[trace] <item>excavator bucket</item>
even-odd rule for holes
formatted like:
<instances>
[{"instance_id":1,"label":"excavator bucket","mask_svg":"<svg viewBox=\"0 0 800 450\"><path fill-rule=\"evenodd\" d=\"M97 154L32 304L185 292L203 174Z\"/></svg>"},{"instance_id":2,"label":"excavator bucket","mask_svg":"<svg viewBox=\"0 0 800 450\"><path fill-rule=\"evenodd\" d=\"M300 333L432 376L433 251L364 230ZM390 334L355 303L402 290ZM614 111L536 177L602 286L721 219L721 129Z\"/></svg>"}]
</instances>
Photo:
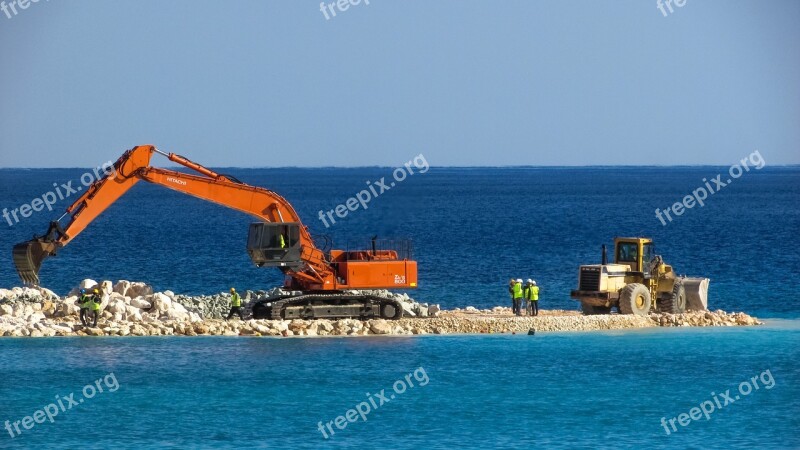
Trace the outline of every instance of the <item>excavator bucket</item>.
<instances>
[{"instance_id":1,"label":"excavator bucket","mask_svg":"<svg viewBox=\"0 0 800 450\"><path fill-rule=\"evenodd\" d=\"M686 305L688 310L699 311L703 311L707 310L708 300L708 296L709 278L684 278L683 281L686 297Z\"/></svg>"},{"instance_id":2,"label":"excavator bucket","mask_svg":"<svg viewBox=\"0 0 800 450\"><path fill-rule=\"evenodd\" d=\"M38 272L44 259L54 255L57 247L56 243L38 239L33 239L14 246L12 251L13 259L16 269L22 281L28 284L35 285L39 284Z\"/></svg>"}]
</instances>

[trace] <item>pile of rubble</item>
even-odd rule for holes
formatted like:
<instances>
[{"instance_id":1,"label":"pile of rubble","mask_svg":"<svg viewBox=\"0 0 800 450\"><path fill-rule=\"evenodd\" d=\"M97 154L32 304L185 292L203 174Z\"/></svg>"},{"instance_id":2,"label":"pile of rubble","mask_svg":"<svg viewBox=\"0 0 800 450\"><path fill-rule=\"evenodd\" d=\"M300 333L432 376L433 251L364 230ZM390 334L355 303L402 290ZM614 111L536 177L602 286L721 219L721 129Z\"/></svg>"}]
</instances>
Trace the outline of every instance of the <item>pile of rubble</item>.
<instances>
[{"instance_id":1,"label":"pile of rubble","mask_svg":"<svg viewBox=\"0 0 800 450\"><path fill-rule=\"evenodd\" d=\"M175 295L172 291L156 292L146 283L121 280L117 282L84 280L63 298L44 288L26 288L0 289L0 336L66 336L70 335L119 336L188 335L303 336L388 335L471 333L524 333L531 329L539 331L582 331L667 326L728 326L761 324L758 320L746 314L704 311L673 315L667 314L653 314L649 316L617 315L584 316L575 311L544 311L537 317L518 317L511 314L510 308L504 307L482 310L470 306L442 312L439 306L416 302L405 294L392 293L382 290L359 292L397 299L403 304L404 317L399 321L346 319L336 320L223 320L230 308L230 293L201 296ZM84 327L80 324L78 300L81 289L91 289L100 288L102 297L101 312L97 327ZM276 288L269 291L245 291L242 296L248 318L251 306L258 301L297 293Z\"/></svg>"}]
</instances>

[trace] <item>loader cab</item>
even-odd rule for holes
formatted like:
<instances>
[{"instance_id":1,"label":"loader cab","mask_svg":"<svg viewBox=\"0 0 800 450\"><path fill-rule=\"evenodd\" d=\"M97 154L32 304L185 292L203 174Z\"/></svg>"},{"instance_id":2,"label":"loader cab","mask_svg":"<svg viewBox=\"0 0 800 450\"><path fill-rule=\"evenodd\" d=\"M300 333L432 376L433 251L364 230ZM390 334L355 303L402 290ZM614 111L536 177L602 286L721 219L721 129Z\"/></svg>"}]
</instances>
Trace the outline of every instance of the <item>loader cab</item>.
<instances>
[{"instance_id":1,"label":"loader cab","mask_svg":"<svg viewBox=\"0 0 800 450\"><path fill-rule=\"evenodd\" d=\"M253 263L259 267L286 267L294 269L302 267L300 237L300 223L273 223L257 222L250 225L248 237L247 249Z\"/></svg>"},{"instance_id":2,"label":"loader cab","mask_svg":"<svg viewBox=\"0 0 800 450\"><path fill-rule=\"evenodd\" d=\"M627 265L630 271L637 272L649 272L645 266L649 264L655 256L655 250L651 239L645 238L615 238L615 262L618 264Z\"/></svg>"}]
</instances>

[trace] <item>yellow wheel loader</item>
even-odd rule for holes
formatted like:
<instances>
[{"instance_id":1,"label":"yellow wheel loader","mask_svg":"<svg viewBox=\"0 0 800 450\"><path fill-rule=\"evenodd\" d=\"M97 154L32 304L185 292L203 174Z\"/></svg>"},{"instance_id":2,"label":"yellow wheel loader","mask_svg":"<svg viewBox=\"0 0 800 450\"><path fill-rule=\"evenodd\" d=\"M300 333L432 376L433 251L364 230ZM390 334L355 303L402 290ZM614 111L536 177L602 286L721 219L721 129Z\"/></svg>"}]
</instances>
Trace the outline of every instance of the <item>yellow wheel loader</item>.
<instances>
[{"instance_id":1,"label":"yellow wheel loader","mask_svg":"<svg viewBox=\"0 0 800 450\"><path fill-rule=\"evenodd\" d=\"M605 244L602 248L602 263L593 265L584 265L579 268L578 289L571 291L571 298L580 301L583 313L587 315L596 314L610 314L612 307L617 307L620 314L646 315L653 311L675 314L682 313L688 310L706 310L709 278L689 278L676 276L671 266L665 263L655 251L652 239L639 237L629 238L617 237L614 242L614 263L608 264Z\"/></svg>"}]
</instances>

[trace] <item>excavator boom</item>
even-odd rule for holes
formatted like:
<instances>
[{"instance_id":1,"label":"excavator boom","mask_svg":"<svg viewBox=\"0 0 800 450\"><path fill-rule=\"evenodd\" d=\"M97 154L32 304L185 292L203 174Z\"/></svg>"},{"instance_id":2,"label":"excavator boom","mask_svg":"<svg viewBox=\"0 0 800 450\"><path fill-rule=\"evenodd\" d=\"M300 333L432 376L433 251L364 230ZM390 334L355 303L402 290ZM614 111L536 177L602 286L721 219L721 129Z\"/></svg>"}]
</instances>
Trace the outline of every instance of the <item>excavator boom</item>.
<instances>
[{"instance_id":1,"label":"excavator boom","mask_svg":"<svg viewBox=\"0 0 800 450\"><path fill-rule=\"evenodd\" d=\"M114 171L93 183L66 211L60 219L51 223L47 233L14 246L12 253L17 272L25 283L39 285L38 274L44 260L52 256L74 239L95 219L139 181L145 181L246 213L259 219L259 223L251 225L248 250L255 265L279 267L288 277L287 287L307 292L299 299L282 299L280 308L264 314L283 317L295 314L302 316L325 313L328 317L377 314L382 317L395 318L402 316L402 309L390 300L368 297L317 296L314 292L350 289L415 288L417 279L416 262L410 260L410 253L403 257L391 250L376 250L374 242L372 251L349 251L331 250L329 255L317 248L309 232L290 203L274 191L245 184L232 177L220 174L176 154L162 152L152 145L142 145L127 151L114 163ZM154 152L196 173L188 173L150 166L150 161ZM62 227L61 222L66 216L69 221Z\"/></svg>"},{"instance_id":2,"label":"excavator boom","mask_svg":"<svg viewBox=\"0 0 800 450\"><path fill-rule=\"evenodd\" d=\"M124 154L116 161L112 173L96 181L72 204L67 208L64 217L69 216L69 222L62 228L59 221L53 222L46 234L14 246L12 253L17 272L23 281L30 284L39 284L38 273L44 260L51 256L77 236L95 219L139 181L145 181L162 186L250 214L265 222L301 222L296 212L286 200L273 191L244 184L206 168L179 155L162 153L152 145L136 146ZM314 274L310 278L323 285L332 272L321 250L317 249L306 227L302 227L298 237L301 245L307 249L307 257L303 269L298 271ZM194 171L200 175L191 174L149 166L153 153L162 154L170 160Z\"/></svg>"}]
</instances>

